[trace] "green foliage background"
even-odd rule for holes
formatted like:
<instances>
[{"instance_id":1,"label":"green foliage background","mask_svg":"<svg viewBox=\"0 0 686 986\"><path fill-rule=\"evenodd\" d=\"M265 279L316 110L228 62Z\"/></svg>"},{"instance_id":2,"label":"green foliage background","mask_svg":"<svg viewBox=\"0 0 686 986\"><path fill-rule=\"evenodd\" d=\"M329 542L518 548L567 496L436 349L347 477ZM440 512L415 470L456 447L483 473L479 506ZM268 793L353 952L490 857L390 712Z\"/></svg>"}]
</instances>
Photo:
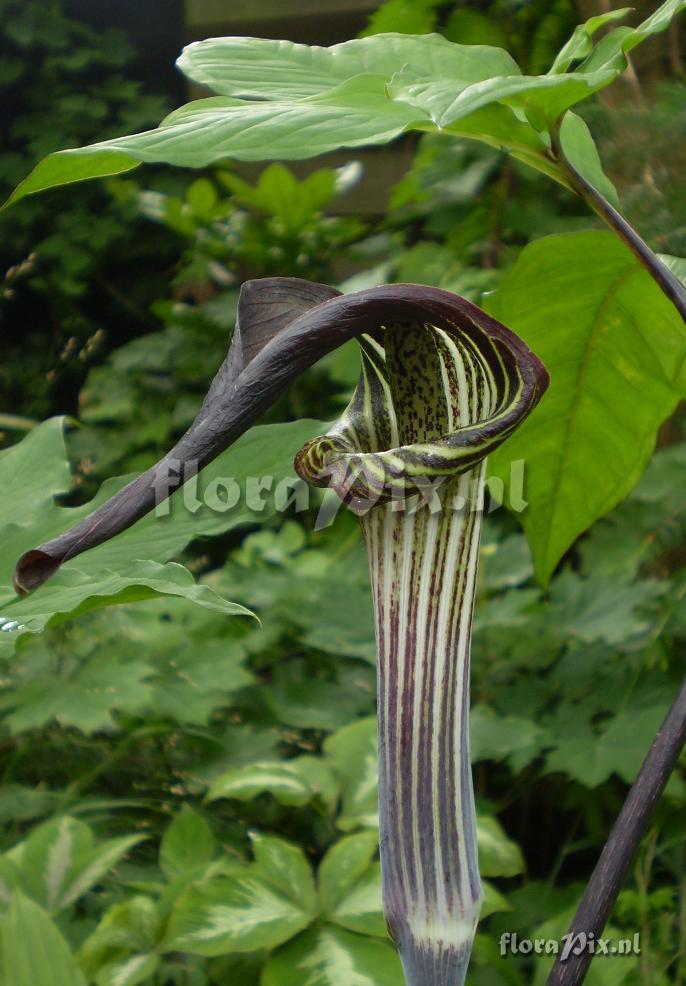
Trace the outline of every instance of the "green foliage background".
<instances>
[{"instance_id":1,"label":"green foliage background","mask_svg":"<svg viewBox=\"0 0 686 986\"><path fill-rule=\"evenodd\" d=\"M25 549L82 514L103 481L102 496L158 457L191 421L232 331L238 286L247 277L283 274L357 287L393 280L436 284L481 302L530 341L554 373L556 399L538 419L547 466L527 479L523 524L536 551L539 580L516 516L496 508L486 521L474 641L472 740L485 904L469 981L476 986L543 984L549 956L499 954L500 933L546 938L562 935L607 832L682 676L686 619L683 380L683 326L646 275L568 192L490 148L429 134L417 140L413 168L393 191L389 215L375 222L337 214L337 206L359 177L358 168L318 169L299 181L284 164L268 164L253 183L222 166L198 175L151 173L25 200L3 218L7 347L0 372L5 450L1 452L0 701L0 983L4 986L209 986L398 986L400 970L381 915L376 839L374 640L366 565L356 522L343 511L323 531L315 528L320 501L284 485L299 509L276 510L273 488L239 511L184 507L82 557L35 596L18 603L9 587L13 561ZM2 1L3 88L20 97L0 165L7 190L47 151L152 125L163 107L126 74L132 53L119 35L99 36L66 19L54 3ZM681 769L673 778L611 921L610 937L642 936L641 955L595 961L590 986L686 983L686 876L683 824L686 790ZM665 120L673 147L684 146L683 82L671 76L642 92L643 106L595 103L584 111L600 140L606 167L651 245L665 254L684 254L684 199L678 157L664 155ZM578 20L571 4L492 4L479 8L390 0L371 19L369 31L439 29L454 42L504 44L529 73L544 71ZM343 407L357 374L355 348L346 347L309 372L254 430L202 477L205 500L214 476L290 478L293 452ZM563 456L556 417L578 424L605 411L593 386L580 393L567 362L586 359L591 383L610 350L625 353L625 375L613 391L623 426ZM508 480L511 459L533 455L524 431L492 462L492 475ZM543 524L540 519L552 483L569 492ZM577 523L579 475L585 468L584 508ZM529 271L546 272L533 298Z\"/></svg>"}]
</instances>

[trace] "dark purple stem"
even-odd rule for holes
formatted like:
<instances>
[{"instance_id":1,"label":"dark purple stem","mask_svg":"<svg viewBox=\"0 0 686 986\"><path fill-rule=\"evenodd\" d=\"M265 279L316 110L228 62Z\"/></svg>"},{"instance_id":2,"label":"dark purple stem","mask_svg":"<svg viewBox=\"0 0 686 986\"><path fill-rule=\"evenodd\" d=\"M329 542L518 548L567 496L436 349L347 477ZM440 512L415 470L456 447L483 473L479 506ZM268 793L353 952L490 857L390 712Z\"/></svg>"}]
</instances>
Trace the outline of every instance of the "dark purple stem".
<instances>
[{"instance_id":1,"label":"dark purple stem","mask_svg":"<svg viewBox=\"0 0 686 986\"><path fill-rule=\"evenodd\" d=\"M665 265L621 214L605 198L600 192L579 173L564 154L558 132L552 134L552 148L555 161L571 186L619 237L630 249L676 308L686 324L686 288L671 270Z\"/></svg>"},{"instance_id":2,"label":"dark purple stem","mask_svg":"<svg viewBox=\"0 0 686 986\"><path fill-rule=\"evenodd\" d=\"M569 930L571 936L601 936L640 843L647 829L651 815L664 790L686 741L686 680L660 728L609 836ZM558 956L545 986L579 986L584 980L594 954L584 947L578 955L571 954L564 961Z\"/></svg>"}]
</instances>

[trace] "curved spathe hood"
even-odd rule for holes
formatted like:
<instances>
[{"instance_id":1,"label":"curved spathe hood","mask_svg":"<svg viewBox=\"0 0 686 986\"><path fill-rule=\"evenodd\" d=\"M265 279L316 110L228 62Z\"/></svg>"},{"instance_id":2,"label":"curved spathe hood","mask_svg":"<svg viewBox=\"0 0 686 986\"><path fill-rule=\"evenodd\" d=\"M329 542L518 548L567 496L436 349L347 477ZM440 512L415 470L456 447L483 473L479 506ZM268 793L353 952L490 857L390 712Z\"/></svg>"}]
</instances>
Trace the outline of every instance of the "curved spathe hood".
<instances>
[{"instance_id":1,"label":"curved spathe hood","mask_svg":"<svg viewBox=\"0 0 686 986\"><path fill-rule=\"evenodd\" d=\"M438 327L477 350L487 349L486 361L507 387L508 401L501 414L445 437L448 447L478 450L479 458L501 441L536 406L549 381L546 369L517 336L471 303L445 290L413 284L387 285L344 296L328 286L291 278L271 278L246 282L240 293L236 330L226 358L213 381L199 413L191 427L166 456L69 531L25 553L16 565L15 588L23 595L42 585L64 562L117 535L141 518L233 443L282 395L292 381L319 359L353 337L371 335L382 345L385 327L415 324ZM317 470L315 450L308 450L313 481L331 485ZM298 457L299 469L305 459Z\"/></svg>"}]
</instances>

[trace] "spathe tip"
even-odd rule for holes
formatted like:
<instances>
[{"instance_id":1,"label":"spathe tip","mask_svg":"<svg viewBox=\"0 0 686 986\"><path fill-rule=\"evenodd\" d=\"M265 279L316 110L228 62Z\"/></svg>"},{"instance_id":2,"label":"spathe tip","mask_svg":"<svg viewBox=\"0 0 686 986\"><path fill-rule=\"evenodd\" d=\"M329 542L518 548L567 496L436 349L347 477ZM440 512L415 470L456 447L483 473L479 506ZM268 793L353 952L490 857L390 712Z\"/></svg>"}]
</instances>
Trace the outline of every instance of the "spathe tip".
<instances>
[{"instance_id":1,"label":"spathe tip","mask_svg":"<svg viewBox=\"0 0 686 986\"><path fill-rule=\"evenodd\" d=\"M61 559L56 558L39 549L32 549L21 556L16 566L13 579L14 587L18 595L25 596L39 587L51 577L60 566Z\"/></svg>"}]
</instances>

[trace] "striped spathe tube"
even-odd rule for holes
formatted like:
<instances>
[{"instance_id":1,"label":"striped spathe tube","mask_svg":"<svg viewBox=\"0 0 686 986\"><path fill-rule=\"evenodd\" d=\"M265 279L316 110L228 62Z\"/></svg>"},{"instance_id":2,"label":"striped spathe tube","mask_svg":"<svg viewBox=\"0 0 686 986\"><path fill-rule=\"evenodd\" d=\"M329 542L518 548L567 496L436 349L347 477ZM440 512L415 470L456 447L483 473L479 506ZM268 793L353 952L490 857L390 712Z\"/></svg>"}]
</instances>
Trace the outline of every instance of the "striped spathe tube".
<instances>
[{"instance_id":1,"label":"striped spathe tube","mask_svg":"<svg viewBox=\"0 0 686 986\"><path fill-rule=\"evenodd\" d=\"M296 469L307 481L333 486L348 505L360 514L369 560L375 612L378 659L379 800L383 901L389 930L399 950L408 986L460 986L464 983L481 904L469 743L469 674L471 630L483 496L485 458L536 404L548 381L541 364L508 333L479 312L462 308L439 324L417 321L386 325L383 331L361 340L363 365L358 388L348 409L329 434L308 444L296 458Z\"/></svg>"}]
</instances>

